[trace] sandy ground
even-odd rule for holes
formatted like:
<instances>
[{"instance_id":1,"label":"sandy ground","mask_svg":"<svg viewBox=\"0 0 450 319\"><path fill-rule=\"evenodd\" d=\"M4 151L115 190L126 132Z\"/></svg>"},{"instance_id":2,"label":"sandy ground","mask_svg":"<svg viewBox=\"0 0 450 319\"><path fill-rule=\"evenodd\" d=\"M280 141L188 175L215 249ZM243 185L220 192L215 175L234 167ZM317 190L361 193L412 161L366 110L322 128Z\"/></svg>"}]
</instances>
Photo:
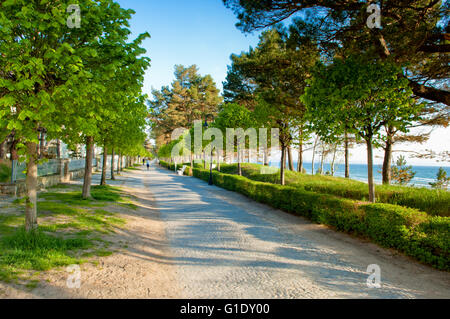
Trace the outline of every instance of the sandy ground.
<instances>
[{"instance_id":1,"label":"sandy ground","mask_svg":"<svg viewBox=\"0 0 450 319\"><path fill-rule=\"evenodd\" d=\"M81 265L81 275L80 288L68 289L67 284L70 274L64 269L51 270L38 277L41 281L36 289L31 290L22 286L0 283L0 298L124 298L179 298L179 290L175 275L173 263L166 240L165 227L159 216L159 211L154 208L152 194L143 188L141 183L128 173L124 173L118 180L109 184L121 186L124 190L136 197L135 203L139 206L138 210L125 210L119 206L115 207L114 211L121 212L122 217L127 220L127 226L115 234L105 238L112 243L111 248L116 251L113 255L106 257L96 257L93 262ZM94 176L94 183L98 182L99 176Z\"/></svg>"},{"instance_id":2,"label":"sandy ground","mask_svg":"<svg viewBox=\"0 0 450 319\"><path fill-rule=\"evenodd\" d=\"M109 257L97 258L99 265L87 264L82 266L81 289L68 289L65 284L69 274L63 269L52 271L43 275L44 281L33 291L10 285L0 284L0 297L5 298L450 298L450 275L419 263L395 252L312 223L303 218L285 213L255 202L241 195L212 186L198 179L181 176L160 168L152 168L149 172L145 170L128 173L112 184L120 186L138 198L139 210L126 213L125 217L128 221L127 229L119 232L108 240L114 242L118 252ZM381 270L381 288L368 288L366 282L368 277L367 266L377 264Z\"/></svg>"}]
</instances>

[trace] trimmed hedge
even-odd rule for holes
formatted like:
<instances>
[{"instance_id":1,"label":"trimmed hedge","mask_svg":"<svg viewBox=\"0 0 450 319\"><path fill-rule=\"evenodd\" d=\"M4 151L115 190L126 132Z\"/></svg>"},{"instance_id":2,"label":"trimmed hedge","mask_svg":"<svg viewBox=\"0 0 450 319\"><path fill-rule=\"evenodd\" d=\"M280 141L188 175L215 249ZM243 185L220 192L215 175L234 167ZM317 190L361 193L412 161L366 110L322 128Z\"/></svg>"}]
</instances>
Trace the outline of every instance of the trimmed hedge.
<instances>
[{"instance_id":1,"label":"trimmed hedge","mask_svg":"<svg viewBox=\"0 0 450 319\"><path fill-rule=\"evenodd\" d=\"M349 199L342 198L332 195L309 191L301 188L254 181L242 176L232 175L213 171L213 184L228 190L238 192L254 200L288 212L298 214L318 223L331 226L338 230L366 237L385 247L394 248L408 255L442 270L450 270L450 217L431 216L415 209L389 204L365 204ZM210 171L199 168L193 168L193 176L208 182ZM174 167L165 162L161 162L162 166L173 169Z\"/></svg>"},{"instance_id":2,"label":"trimmed hedge","mask_svg":"<svg viewBox=\"0 0 450 319\"><path fill-rule=\"evenodd\" d=\"M393 185L376 185L376 198L378 202L415 208L425 212L431 215L446 216L450 216L450 192L442 190L409 187ZM286 184L290 186L310 191L326 194L334 195L340 197L364 201L368 198L367 184L358 181L329 176L313 176L290 171L286 171ZM279 173L273 174L260 174L261 165L243 163L242 166L243 175L252 180L257 181L278 184L280 179ZM237 174L237 164L225 164L221 166L221 171L228 174Z\"/></svg>"},{"instance_id":3,"label":"trimmed hedge","mask_svg":"<svg viewBox=\"0 0 450 319\"><path fill-rule=\"evenodd\" d=\"M193 175L191 171L190 163L186 163L182 164L178 163L176 167L177 169L177 170L183 167L183 165L187 166L186 170L184 171L184 175L191 176ZM175 164L171 164L167 162L163 161L160 161L159 164L164 167L170 170L175 171ZM194 165L195 167L195 164Z\"/></svg>"}]
</instances>

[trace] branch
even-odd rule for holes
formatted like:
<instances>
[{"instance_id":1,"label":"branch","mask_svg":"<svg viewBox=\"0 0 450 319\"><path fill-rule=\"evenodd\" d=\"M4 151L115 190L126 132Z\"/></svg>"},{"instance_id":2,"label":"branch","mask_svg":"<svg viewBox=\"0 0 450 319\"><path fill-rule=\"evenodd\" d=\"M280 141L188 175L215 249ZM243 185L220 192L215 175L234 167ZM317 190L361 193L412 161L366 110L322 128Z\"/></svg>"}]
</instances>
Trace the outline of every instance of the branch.
<instances>
[{"instance_id":1,"label":"branch","mask_svg":"<svg viewBox=\"0 0 450 319\"><path fill-rule=\"evenodd\" d=\"M417 49L420 51L428 53L446 53L450 52L450 44L444 44L440 45L432 44L425 44L427 45L423 45Z\"/></svg>"},{"instance_id":2,"label":"branch","mask_svg":"<svg viewBox=\"0 0 450 319\"><path fill-rule=\"evenodd\" d=\"M422 98L442 103L448 105L450 105L450 92L445 90L438 89L420 84L411 80L409 80L409 84L412 89L414 94Z\"/></svg>"}]
</instances>

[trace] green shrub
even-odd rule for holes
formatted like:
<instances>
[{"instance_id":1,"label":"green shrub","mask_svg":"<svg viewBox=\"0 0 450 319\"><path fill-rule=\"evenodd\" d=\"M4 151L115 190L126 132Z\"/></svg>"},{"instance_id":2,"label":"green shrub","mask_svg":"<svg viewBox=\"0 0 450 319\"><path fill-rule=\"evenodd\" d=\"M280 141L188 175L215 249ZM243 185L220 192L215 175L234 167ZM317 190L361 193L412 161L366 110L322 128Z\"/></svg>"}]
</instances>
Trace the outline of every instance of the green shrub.
<instances>
[{"instance_id":1,"label":"green shrub","mask_svg":"<svg viewBox=\"0 0 450 319\"><path fill-rule=\"evenodd\" d=\"M366 213L367 234L377 242L384 246L389 247L396 248L418 259L423 262L431 264L441 269L449 269L450 255L450 218L446 217L433 216L431 217L424 213L416 210L385 204L374 204L362 206Z\"/></svg>"}]
</instances>

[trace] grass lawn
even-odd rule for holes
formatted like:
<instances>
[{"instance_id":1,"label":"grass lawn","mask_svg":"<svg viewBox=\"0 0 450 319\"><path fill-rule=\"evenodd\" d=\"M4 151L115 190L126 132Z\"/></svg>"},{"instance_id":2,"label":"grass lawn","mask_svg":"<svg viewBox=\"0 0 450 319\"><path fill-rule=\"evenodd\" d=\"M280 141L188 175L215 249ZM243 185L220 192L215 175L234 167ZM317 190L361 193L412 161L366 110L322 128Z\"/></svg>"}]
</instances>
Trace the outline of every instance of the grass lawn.
<instances>
[{"instance_id":1,"label":"grass lawn","mask_svg":"<svg viewBox=\"0 0 450 319\"><path fill-rule=\"evenodd\" d=\"M30 288L36 287L37 281L33 276L49 269L87 262L91 256L107 256L112 253L108 241L103 238L107 235L114 233L116 229L125 227L126 221L113 209L119 206L132 210L137 208L119 188L107 186L94 186L92 190L92 200L83 200L81 196L81 187L71 185L58 185L39 195L38 206L38 214L39 230L33 233L27 233L24 229L24 210L23 199L18 199L8 208L6 213L0 214L0 280L24 285Z\"/></svg>"},{"instance_id":2,"label":"grass lawn","mask_svg":"<svg viewBox=\"0 0 450 319\"><path fill-rule=\"evenodd\" d=\"M141 169L137 168L141 166L139 165L140 166L133 167L129 167L124 169L124 171L138 171Z\"/></svg>"},{"instance_id":3,"label":"grass lawn","mask_svg":"<svg viewBox=\"0 0 450 319\"><path fill-rule=\"evenodd\" d=\"M450 216L450 192L443 190L439 190L391 185L376 185L376 192L377 202L398 205L418 209L431 215L440 216ZM322 194L327 194L334 195L339 197L362 201L368 201L368 195L367 184L353 180L339 177L304 174L287 170L285 176L287 185ZM242 167L243 176L256 181L279 184L280 177L279 172L272 174L261 174L261 165L244 163ZM237 164L226 164L221 166L221 172L234 175L238 174Z\"/></svg>"}]
</instances>

